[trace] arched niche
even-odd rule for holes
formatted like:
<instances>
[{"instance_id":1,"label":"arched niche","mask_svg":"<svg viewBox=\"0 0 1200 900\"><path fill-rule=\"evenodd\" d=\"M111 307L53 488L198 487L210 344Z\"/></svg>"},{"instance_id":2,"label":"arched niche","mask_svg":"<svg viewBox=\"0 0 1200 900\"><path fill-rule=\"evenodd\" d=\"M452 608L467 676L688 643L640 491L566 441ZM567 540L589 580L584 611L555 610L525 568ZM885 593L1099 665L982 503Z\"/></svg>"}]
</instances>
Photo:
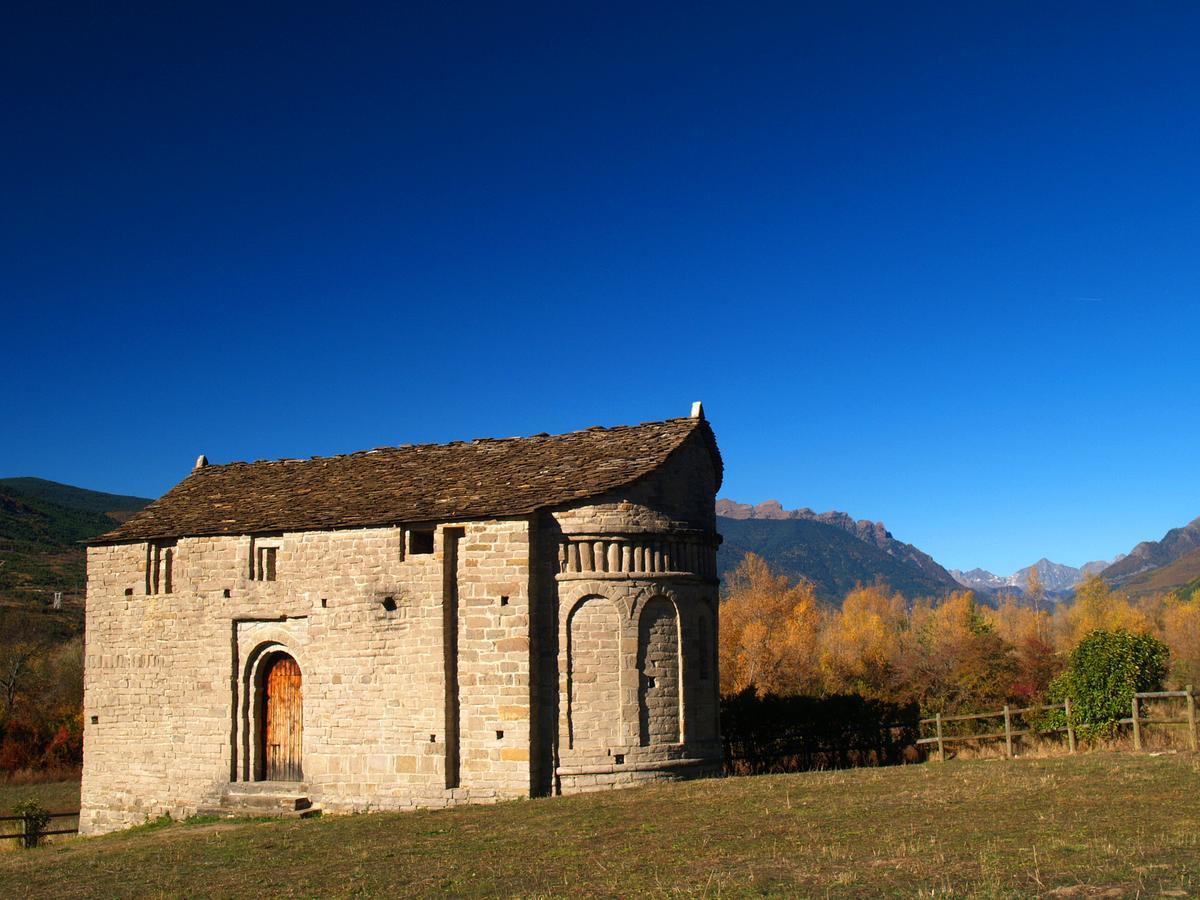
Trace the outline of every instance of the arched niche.
<instances>
[{"instance_id":1,"label":"arched niche","mask_svg":"<svg viewBox=\"0 0 1200 900\"><path fill-rule=\"evenodd\" d=\"M638 625L638 676L639 737L642 746L679 743L682 739L682 696L680 648L680 624L677 609L671 600L658 596L650 599L642 608Z\"/></svg>"},{"instance_id":2,"label":"arched niche","mask_svg":"<svg viewBox=\"0 0 1200 900\"><path fill-rule=\"evenodd\" d=\"M622 717L621 712L620 644L621 624L619 611L613 601L603 595L582 598L572 609L567 619L567 712L568 748L579 750L602 750L620 743Z\"/></svg>"}]
</instances>

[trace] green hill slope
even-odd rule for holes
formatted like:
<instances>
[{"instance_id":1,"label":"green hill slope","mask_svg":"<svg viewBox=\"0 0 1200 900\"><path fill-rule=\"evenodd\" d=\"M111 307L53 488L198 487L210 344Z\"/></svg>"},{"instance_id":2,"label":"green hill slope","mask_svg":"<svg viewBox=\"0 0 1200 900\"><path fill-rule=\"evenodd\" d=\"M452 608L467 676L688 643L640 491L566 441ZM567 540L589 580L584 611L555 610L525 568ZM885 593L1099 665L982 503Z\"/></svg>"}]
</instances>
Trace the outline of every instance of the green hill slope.
<instances>
[{"instance_id":1,"label":"green hill slope","mask_svg":"<svg viewBox=\"0 0 1200 900\"><path fill-rule=\"evenodd\" d=\"M82 626L82 593L85 577L86 554L81 542L110 530L117 523L148 503L147 499L101 493L33 478L0 479L0 607L7 612L0 620L1 625L10 615L49 614L47 606L54 592L61 591L69 596L66 608L57 612L44 623L47 631L61 637L78 632Z\"/></svg>"},{"instance_id":2,"label":"green hill slope","mask_svg":"<svg viewBox=\"0 0 1200 900\"><path fill-rule=\"evenodd\" d=\"M749 551L764 558L773 569L794 579L805 578L813 583L819 597L837 604L858 584L869 584L879 580L908 597L941 596L960 587L947 576L945 580L933 577L911 562L891 556L883 550L834 525L804 519L736 519L719 516L718 529L725 539L718 552L718 568L722 576L737 566Z\"/></svg>"},{"instance_id":3,"label":"green hill slope","mask_svg":"<svg viewBox=\"0 0 1200 900\"><path fill-rule=\"evenodd\" d=\"M111 519L122 521L131 514L140 510L150 502L147 498L99 492L34 477L15 477L11 478L0 478L0 490L7 489L15 490L25 497L48 502L68 509L109 515Z\"/></svg>"}]
</instances>

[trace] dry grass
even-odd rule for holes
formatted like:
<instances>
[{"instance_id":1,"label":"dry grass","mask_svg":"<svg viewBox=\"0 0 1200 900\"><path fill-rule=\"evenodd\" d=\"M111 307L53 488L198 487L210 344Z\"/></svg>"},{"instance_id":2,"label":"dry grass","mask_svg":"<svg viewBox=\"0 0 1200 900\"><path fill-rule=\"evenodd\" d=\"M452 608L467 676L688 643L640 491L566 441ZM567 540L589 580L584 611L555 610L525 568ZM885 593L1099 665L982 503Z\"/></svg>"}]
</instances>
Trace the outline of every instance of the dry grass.
<instances>
[{"instance_id":1,"label":"dry grass","mask_svg":"<svg viewBox=\"0 0 1200 900\"><path fill-rule=\"evenodd\" d=\"M73 781L78 782L81 776L81 766L62 766L58 767L35 769L23 769L12 772L0 772L0 802L2 802L3 792L10 786L35 785L51 783L65 783Z\"/></svg>"},{"instance_id":2,"label":"dry grass","mask_svg":"<svg viewBox=\"0 0 1200 900\"><path fill-rule=\"evenodd\" d=\"M68 770L69 778L52 781L20 781L6 780L0 781L0 815L7 815L14 804L31 799L37 800L44 808L53 811L78 810L80 800L80 787L78 771Z\"/></svg>"},{"instance_id":3,"label":"dry grass","mask_svg":"<svg viewBox=\"0 0 1200 900\"><path fill-rule=\"evenodd\" d=\"M271 894L288 896L407 895L631 896L636 895L971 895L975 896L1197 894L1200 890L1200 761L1189 753L1159 756L1098 753L1067 758L964 762L666 784L610 793L434 811L264 823L168 825L0 856L0 896L155 896Z\"/></svg>"}]
</instances>

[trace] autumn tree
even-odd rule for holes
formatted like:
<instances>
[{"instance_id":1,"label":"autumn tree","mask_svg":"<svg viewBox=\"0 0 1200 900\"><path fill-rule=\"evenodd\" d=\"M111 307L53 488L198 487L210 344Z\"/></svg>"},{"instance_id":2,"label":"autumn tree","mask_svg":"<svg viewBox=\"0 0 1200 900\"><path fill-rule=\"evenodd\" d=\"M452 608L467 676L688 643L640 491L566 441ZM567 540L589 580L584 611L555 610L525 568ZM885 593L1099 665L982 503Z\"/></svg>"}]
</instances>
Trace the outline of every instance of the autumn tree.
<instances>
[{"instance_id":1,"label":"autumn tree","mask_svg":"<svg viewBox=\"0 0 1200 900\"><path fill-rule=\"evenodd\" d=\"M859 693L876 699L892 699L894 694L895 670L900 648L900 637L908 622L906 602L901 595L892 592L882 584L868 586L858 586L847 595L840 610L829 617L822 635L820 665L827 690L834 693Z\"/></svg>"},{"instance_id":2,"label":"autumn tree","mask_svg":"<svg viewBox=\"0 0 1200 900\"><path fill-rule=\"evenodd\" d=\"M764 559L751 552L727 578L726 594L721 606L720 659L722 694L733 694L753 686L759 693L794 694L819 694L818 647L821 619L819 604L811 584L805 581L792 586L786 576L773 574Z\"/></svg>"},{"instance_id":3,"label":"autumn tree","mask_svg":"<svg viewBox=\"0 0 1200 900\"><path fill-rule=\"evenodd\" d=\"M1028 579L1026 589L1026 593L1032 603L1035 614L1036 638L1040 641L1042 637L1041 624L1041 616L1042 604L1045 598L1045 589L1035 564L1030 566L1028 570Z\"/></svg>"},{"instance_id":4,"label":"autumn tree","mask_svg":"<svg viewBox=\"0 0 1200 900\"><path fill-rule=\"evenodd\" d=\"M1200 688L1200 594L1193 594L1188 600L1173 594L1164 599L1161 617L1162 638L1170 650L1171 668L1171 680L1180 687L1190 684Z\"/></svg>"},{"instance_id":5,"label":"autumn tree","mask_svg":"<svg viewBox=\"0 0 1200 900\"><path fill-rule=\"evenodd\" d=\"M1049 616L1045 610L1036 609L1022 602L1015 595L1002 595L995 608L981 607L980 612L1000 638L1013 649L1016 670L1009 692L1011 698L1023 702L1032 700L1044 694L1052 680L1064 667L1065 661L1048 639L1050 635Z\"/></svg>"},{"instance_id":6,"label":"autumn tree","mask_svg":"<svg viewBox=\"0 0 1200 900\"><path fill-rule=\"evenodd\" d=\"M1127 631L1133 633L1146 633L1152 631L1152 624L1144 612L1130 602L1124 595L1116 593L1097 575L1091 575L1076 587L1075 598L1071 604L1060 607L1055 618L1056 643L1060 652L1069 652L1081 642L1085 636L1096 630L1113 631Z\"/></svg>"},{"instance_id":7,"label":"autumn tree","mask_svg":"<svg viewBox=\"0 0 1200 900\"><path fill-rule=\"evenodd\" d=\"M897 686L901 699L918 703L925 712L954 712L967 709L991 707L1006 701L1016 672L1012 646L999 636L978 605L972 591L953 592L938 604L927 602L916 604L913 609L911 625L903 641L898 663Z\"/></svg>"}]
</instances>

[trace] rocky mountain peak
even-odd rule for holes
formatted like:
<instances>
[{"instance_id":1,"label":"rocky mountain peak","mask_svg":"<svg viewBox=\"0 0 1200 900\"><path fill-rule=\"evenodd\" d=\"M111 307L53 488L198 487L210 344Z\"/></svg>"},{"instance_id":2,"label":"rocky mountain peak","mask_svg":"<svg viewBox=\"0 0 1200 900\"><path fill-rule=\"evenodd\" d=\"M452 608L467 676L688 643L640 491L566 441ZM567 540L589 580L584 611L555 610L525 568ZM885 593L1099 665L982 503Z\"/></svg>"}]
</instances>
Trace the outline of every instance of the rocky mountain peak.
<instances>
[{"instance_id":1,"label":"rocky mountain peak","mask_svg":"<svg viewBox=\"0 0 1200 900\"><path fill-rule=\"evenodd\" d=\"M770 500L754 505L723 498L716 501L716 515L732 519L801 520L813 521L836 527L853 535L859 539L880 549L897 559L912 563L928 575L949 586L953 586L955 582L951 575L931 557L912 545L896 540L882 523L865 519L857 520L841 510L817 513L808 507L788 510L777 500Z\"/></svg>"}]
</instances>

